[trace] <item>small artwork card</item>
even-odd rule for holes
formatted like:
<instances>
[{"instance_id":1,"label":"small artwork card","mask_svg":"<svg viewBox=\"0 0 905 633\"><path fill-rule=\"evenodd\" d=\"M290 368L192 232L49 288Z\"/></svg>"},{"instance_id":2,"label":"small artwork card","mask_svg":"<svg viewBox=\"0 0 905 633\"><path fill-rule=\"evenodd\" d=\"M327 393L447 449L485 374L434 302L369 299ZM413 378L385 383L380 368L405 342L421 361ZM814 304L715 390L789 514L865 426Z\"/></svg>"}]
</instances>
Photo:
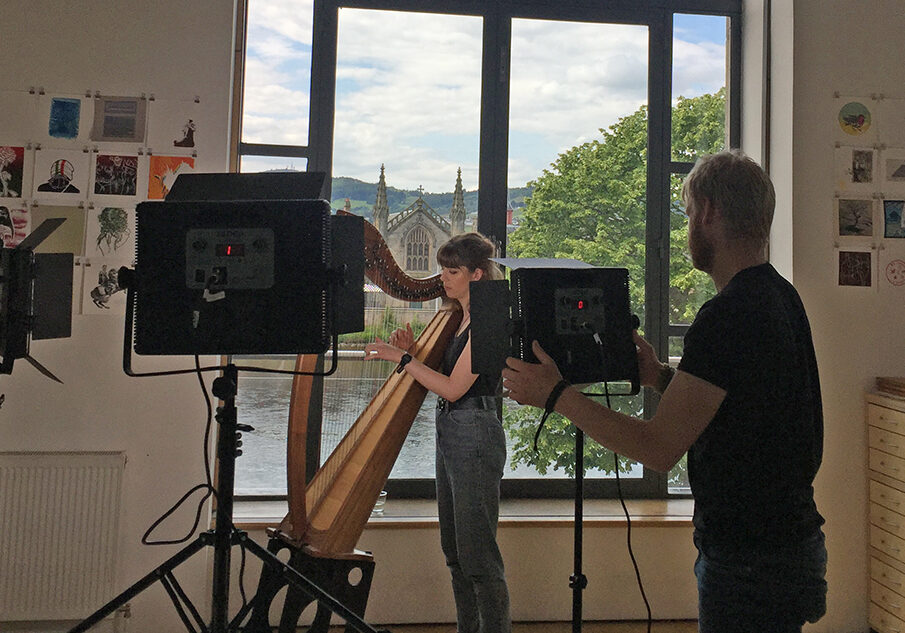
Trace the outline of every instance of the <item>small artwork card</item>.
<instances>
[{"instance_id":1,"label":"small artwork card","mask_svg":"<svg viewBox=\"0 0 905 633\"><path fill-rule=\"evenodd\" d=\"M64 218L64 222L34 249L36 253L72 253L75 257L83 256L85 248L86 211L83 207L44 205L34 205L31 210L31 227L33 231L42 224L45 220L53 218Z\"/></svg>"},{"instance_id":2,"label":"small artwork card","mask_svg":"<svg viewBox=\"0 0 905 633\"><path fill-rule=\"evenodd\" d=\"M33 151L21 146L0 145L0 198L18 198L25 197L26 185L29 192L31 191L31 183L26 181L26 158L30 164Z\"/></svg>"},{"instance_id":3,"label":"small artwork card","mask_svg":"<svg viewBox=\"0 0 905 633\"><path fill-rule=\"evenodd\" d=\"M76 95L61 95L57 96L41 95L38 101L38 129L36 133L35 140L46 147L70 147L83 146L88 142L91 128L93 113L93 98Z\"/></svg>"},{"instance_id":4,"label":"small artwork card","mask_svg":"<svg viewBox=\"0 0 905 633\"><path fill-rule=\"evenodd\" d=\"M841 144L856 145L874 144L877 138L877 122L873 109L876 102L868 97L840 97L837 101L839 105L837 113L837 139Z\"/></svg>"},{"instance_id":5,"label":"small artwork card","mask_svg":"<svg viewBox=\"0 0 905 633\"><path fill-rule=\"evenodd\" d=\"M155 154L194 155L205 137L204 125L199 123L200 108L197 102L156 99L149 104L149 117L147 146Z\"/></svg>"},{"instance_id":6,"label":"small artwork card","mask_svg":"<svg viewBox=\"0 0 905 633\"><path fill-rule=\"evenodd\" d=\"M880 157L881 169L881 176L880 189L887 197L896 196L900 196L905 197L905 148L897 147L884 149L881 153Z\"/></svg>"},{"instance_id":7,"label":"small artwork card","mask_svg":"<svg viewBox=\"0 0 905 633\"><path fill-rule=\"evenodd\" d=\"M139 156L130 154L113 154L100 152L95 155L92 194L96 196L113 196L136 197L138 190L138 180Z\"/></svg>"},{"instance_id":8,"label":"small artwork card","mask_svg":"<svg viewBox=\"0 0 905 633\"><path fill-rule=\"evenodd\" d=\"M24 91L0 91L0 112L3 118L3 143L26 146L35 141L37 114L37 95Z\"/></svg>"},{"instance_id":9,"label":"small artwork card","mask_svg":"<svg viewBox=\"0 0 905 633\"><path fill-rule=\"evenodd\" d=\"M12 248L18 245L30 232L30 215L29 208L25 205L23 200L0 200L0 245L6 248Z\"/></svg>"},{"instance_id":10,"label":"small artwork card","mask_svg":"<svg viewBox=\"0 0 905 633\"><path fill-rule=\"evenodd\" d=\"M901 249L882 249L880 253L880 282L885 287L897 289L901 292L905 292L905 250Z\"/></svg>"},{"instance_id":11,"label":"small artwork card","mask_svg":"<svg viewBox=\"0 0 905 633\"><path fill-rule=\"evenodd\" d=\"M67 202L74 203L86 200L88 190L90 157L88 152L53 148L35 150L34 198L42 202L55 203Z\"/></svg>"},{"instance_id":12,"label":"small artwork card","mask_svg":"<svg viewBox=\"0 0 905 633\"><path fill-rule=\"evenodd\" d=\"M194 171L195 161L194 157L151 155L149 163L148 200L164 199L178 176L184 173L190 173Z\"/></svg>"},{"instance_id":13,"label":"small artwork card","mask_svg":"<svg viewBox=\"0 0 905 633\"><path fill-rule=\"evenodd\" d=\"M125 314L126 298L127 294L125 288L120 285L118 272L121 267L130 265L130 261L123 261L112 258L92 258L84 268L84 285L82 293L81 314L85 315L100 314Z\"/></svg>"},{"instance_id":14,"label":"small artwork card","mask_svg":"<svg viewBox=\"0 0 905 633\"><path fill-rule=\"evenodd\" d=\"M884 226L884 238L900 239L905 238L905 200L901 199L895 200L883 200Z\"/></svg>"},{"instance_id":15,"label":"small artwork card","mask_svg":"<svg viewBox=\"0 0 905 633\"><path fill-rule=\"evenodd\" d=\"M87 224L86 255L91 258L113 258L124 261L129 262L134 258L135 250L135 212L133 208L109 207L90 207L87 211Z\"/></svg>"},{"instance_id":16,"label":"small artwork card","mask_svg":"<svg viewBox=\"0 0 905 633\"><path fill-rule=\"evenodd\" d=\"M866 193L879 191L878 180L878 168L877 151L871 148L864 148L844 146L836 147L835 158L835 167L836 187L838 191L847 192L859 192Z\"/></svg>"},{"instance_id":17,"label":"small artwork card","mask_svg":"<svg viewBox=\"0 0 905 633\"><path fill-rule=\"evenodd\" d=\"M837 236L842 237L862 237L869 238L873 236L874 220L874 211L875 201L871 198L840 197L836 199Z\"/></svg>"},{"instance_id":18,"label":"small artwork card","mask_svg":"<svg viewBox=\"0 0 905 633\"><path fill-rule=\"evenodd\" d=\"M871 249L845 249L839 248L837 254L838 286L865 287L869 288L873 286L873 275L875 251Z\"/></svg>"},{"instance_id":19,"label":"small artwork card","mask_svg":"<svg viewBox=\"0 0 905 633\"><path fill-rule=\"evenodd\" d=\"M147 115L147 99L140 97L123 97L101 96L95 98L94 119L90 139L96 142L144 143L146 135Z\"/></svg>"}]
</instances>

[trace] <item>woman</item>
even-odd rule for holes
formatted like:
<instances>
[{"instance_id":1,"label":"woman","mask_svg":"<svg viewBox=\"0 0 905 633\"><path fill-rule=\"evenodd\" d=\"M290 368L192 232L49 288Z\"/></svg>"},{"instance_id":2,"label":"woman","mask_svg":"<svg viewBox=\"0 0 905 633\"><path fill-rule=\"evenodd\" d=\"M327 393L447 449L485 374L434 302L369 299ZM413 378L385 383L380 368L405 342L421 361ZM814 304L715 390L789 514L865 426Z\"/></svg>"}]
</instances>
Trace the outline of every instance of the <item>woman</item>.
<instances>
[{"instance_id":1,"label":"woman","mask_svg":"<svg viewBox=\"0 0 905 633\"><path fill-rule=\"evenodd\" d=\"M509 597L502 558L496 540L500 483L506 459L505 435L497 412L500 401L500 375L475 375L471 369L470 314L469 282L502 278L501 270L489 259L494 253L493 244L477 232L456 235L438 250L437 260L441 267L441 280L448 298L457 302L462 311L461 323L446 349L440 372L431 369L407 353L415 338L410 326L394 331L387 344L379 339L365 347L366 358L388 360L396 363L422 385L439 396L436 417L436 481L441 544L451 575L457 614L457 633L506 633L510 632Z\"/></svg>"}]
</instances>

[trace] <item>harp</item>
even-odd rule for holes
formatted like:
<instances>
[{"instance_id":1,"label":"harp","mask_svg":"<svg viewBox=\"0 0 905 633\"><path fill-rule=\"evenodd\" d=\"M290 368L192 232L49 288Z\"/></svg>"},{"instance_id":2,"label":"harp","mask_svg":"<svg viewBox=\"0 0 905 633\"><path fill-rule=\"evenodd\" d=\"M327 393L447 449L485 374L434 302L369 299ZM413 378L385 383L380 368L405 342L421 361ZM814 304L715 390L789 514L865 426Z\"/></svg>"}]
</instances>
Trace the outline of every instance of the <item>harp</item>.
<instances>
[{"instance_id":1,"label":"harp","mask_svg":"<svg viewBox=\"0 0 905 633\"><path fill-rule=\"evenodd\" d=\"M426 389L406 373L393 372L330 455L306 484L306 446L308 416L314 379L310 376L296 376L293 382L290 403L287 455L287 486L288 512L275 535L295 547L303 546L312 554L324 557L340 557L352 555L371 511L388 477L426 394ZM367 277L390 296L409 301L425 301L443 296L439 275L423 279L410 278L397 265L387 245L375 227L365 221L365 268ZM432 368L438 368L447 343L459 324L461 313L444 305L434 316L412 346L411 354ZM299 371L313 371L316 360L314 356L300 355L295 365Z\"/></svg>"}]
</instances>

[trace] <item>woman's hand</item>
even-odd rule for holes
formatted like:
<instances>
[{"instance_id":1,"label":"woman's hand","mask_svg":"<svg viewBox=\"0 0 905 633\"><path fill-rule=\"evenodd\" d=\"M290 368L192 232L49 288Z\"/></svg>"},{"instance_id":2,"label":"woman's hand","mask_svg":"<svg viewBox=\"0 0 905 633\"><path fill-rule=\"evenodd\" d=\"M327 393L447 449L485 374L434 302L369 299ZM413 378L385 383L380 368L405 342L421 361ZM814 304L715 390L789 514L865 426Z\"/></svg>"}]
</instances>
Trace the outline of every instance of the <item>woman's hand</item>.
<instances>
[{"instance_id":1,"label":"woman's hand","mask_svg":"<svg viewBox=\"0 0 905 633\"><path fill-rule=\"evenodd\" d=\"M400 362L404 351L396 347L385 342L377 336L375 342L370 343L365 346L365 360L377 360L377 359L390 361L396 363Z\"/></svg>"},{"instance_id":2,"label":"woman's hand","mask_svg":"<svg viewBox=\"0 0 905 633\"><path fill-rule=\"evenodd\" d=\"M414 341L414 334L412 329L410 323L406 323L406 329L399 328L392 332L389 338L389 344L402 350L409 351Z\"/></svg>"}]
</instances>

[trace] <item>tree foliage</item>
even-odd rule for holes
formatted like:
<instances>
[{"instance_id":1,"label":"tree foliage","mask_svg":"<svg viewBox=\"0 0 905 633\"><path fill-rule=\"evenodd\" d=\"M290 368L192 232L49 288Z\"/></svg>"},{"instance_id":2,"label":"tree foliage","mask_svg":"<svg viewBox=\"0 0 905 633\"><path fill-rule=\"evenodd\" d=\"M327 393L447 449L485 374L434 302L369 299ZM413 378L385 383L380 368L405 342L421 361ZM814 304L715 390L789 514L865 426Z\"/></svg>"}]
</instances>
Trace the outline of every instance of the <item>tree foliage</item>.
<instances>
[{"instance_id":1,"label":"tree foliage","mask_svg":"<svg viewBox=\"0 0 905 633\"><path fill-rule=\"evenodd\" d=\"M648 110L645 104L635 112L618 120L612 127L600 130L602 138L575 146L561 154L537 179L527 184L534 192L528 199L520 227L508 237L507 252L508 256L573 258L598 266L625 267L629 271L632 312L644 315ZM536 453L532 447L540 411L530 407L508 409L503 419L508 433L515 441L511 463L529 463L543 475L551 468L573 474L574 428L562 416L551 415L539 439ZM672 160L690 162L700 155L721 150L725 145L725 90L692 98L679 97L672 107ZM693 269L687 251L687 227L680 195L681 179L671 179L670 231L670 321L690 323L701 304L714 293L708 276ZM585 442L585 466L614 473L613 455L594 442ZM641 398L616 398L613 408L634 416L641 415ZM622 462L619 471L626 471L631 465Z\"/></svg>"}]
</instances>

